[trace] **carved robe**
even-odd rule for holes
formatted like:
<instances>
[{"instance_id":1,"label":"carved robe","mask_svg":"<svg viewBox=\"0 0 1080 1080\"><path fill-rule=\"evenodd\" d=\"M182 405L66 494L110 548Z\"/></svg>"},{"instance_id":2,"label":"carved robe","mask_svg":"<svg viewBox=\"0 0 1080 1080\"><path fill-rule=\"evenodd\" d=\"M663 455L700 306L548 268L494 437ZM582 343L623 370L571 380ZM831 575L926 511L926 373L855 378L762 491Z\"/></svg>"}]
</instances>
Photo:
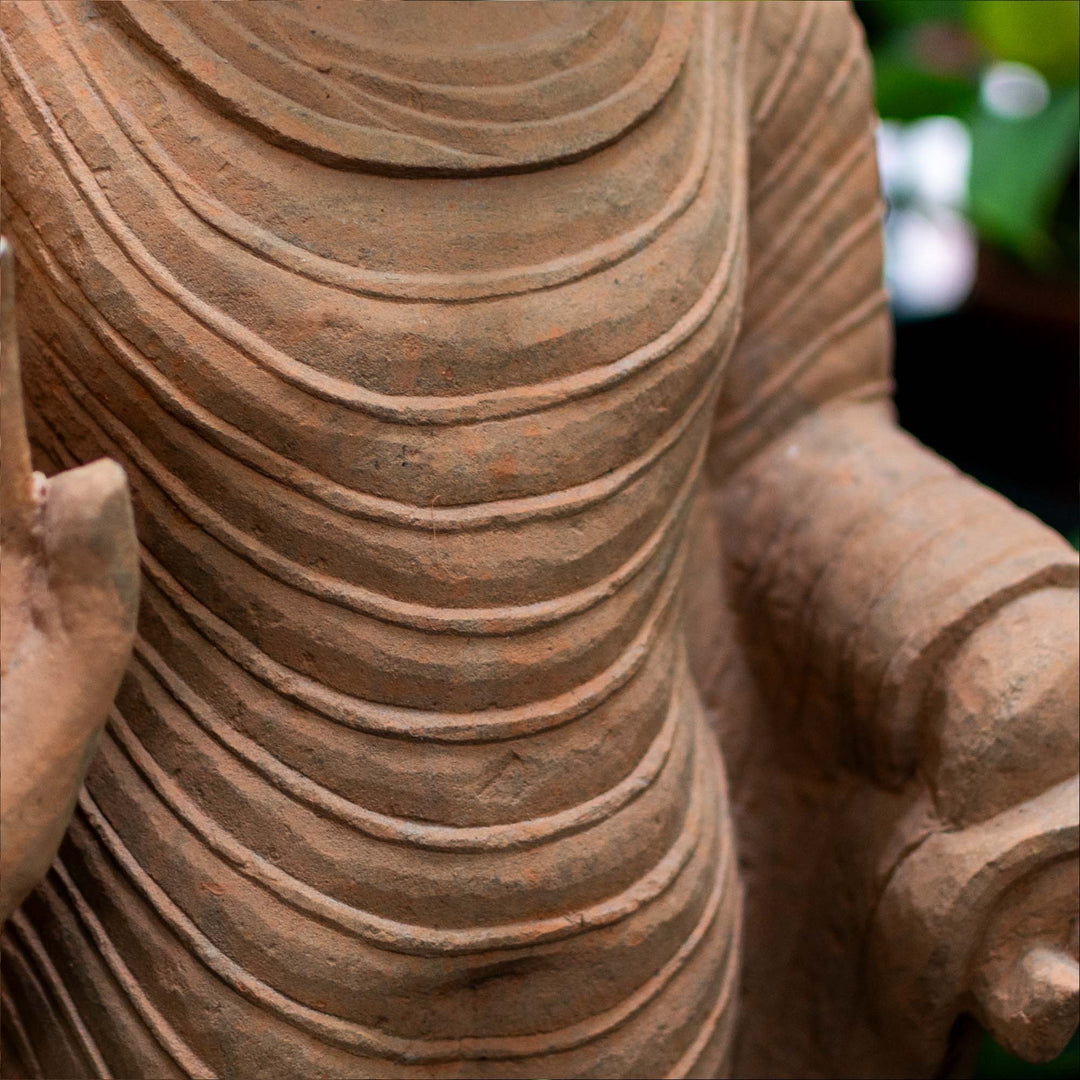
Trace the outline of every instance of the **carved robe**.
<instances>
[{"instance_id":1,"label":"carved robe","mask_svg":"<svg viewBox=\"0 0 1080 1080\"><path fill-rule=\"evenodd\" d=\"M878 1069L935 1067L964 987L903 1001L928 1021L908 1046L862 1006L857 952L873 935L874 902L837 900L853 877L875 896L927 819L917 772L922 704L944 652L1013 597L1037 594L1068 606L1076 563L1064 544L893 429L867 57L851 13L833 4L289 4L5 3L3 221L19 256L24 359L35 446L51 469L109 454L130 477L144 574L136 651L59 860L4 937L5 1027L23 1067L44 1076L339 1077L715 1076L731 1070L737 1021L744 1068L834 1069L836 1055ZM1066 756L1016 781L1020 801L1074 772ZM852 833L850 807L861 798L889 828ZM777 1020L789 1010L799 1030L788 1049L767 1046ZM719 749L723 742L739 812L742 872ZM1059 828L1045 858L1063 858Z\"/></svg>"}]
</instances>

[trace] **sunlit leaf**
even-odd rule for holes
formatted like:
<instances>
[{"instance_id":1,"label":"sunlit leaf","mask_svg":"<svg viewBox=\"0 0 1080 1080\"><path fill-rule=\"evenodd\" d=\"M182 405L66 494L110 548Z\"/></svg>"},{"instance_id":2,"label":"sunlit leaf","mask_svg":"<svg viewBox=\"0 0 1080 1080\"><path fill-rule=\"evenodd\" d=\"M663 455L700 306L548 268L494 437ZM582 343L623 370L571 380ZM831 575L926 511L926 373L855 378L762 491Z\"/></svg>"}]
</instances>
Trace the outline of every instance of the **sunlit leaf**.
<instances>
[{"instance_id":1,"label":"sunlit leaf","mask_svg":"<svg viewBox=\"0 0 1080 1080\"><path fill-rule=\"evenodd\" d=\"M970 185L969 211L980 232L1032 262L1044 261L1052 251L1049 227L1052 214L1071 171L1077 161L1080 90L1075 86L1056 92L1044 111L1027 119L1006 119L980 109L972 124L972 165Z\"/></svg>"},{"instance_id":2,"label":"sunlit leaf","mask_svg":"<svg viewBox=\"0 0 1080 1080\"><path fill-rule=\"evenodd\" d=\"M1080 64L1080 5L1073 0L968 0L964 13L969 27L987 49L997 58L1025 63L1039 70L1052 83L1062 85L1076 81Z\"/></svg>"}]
</instances>

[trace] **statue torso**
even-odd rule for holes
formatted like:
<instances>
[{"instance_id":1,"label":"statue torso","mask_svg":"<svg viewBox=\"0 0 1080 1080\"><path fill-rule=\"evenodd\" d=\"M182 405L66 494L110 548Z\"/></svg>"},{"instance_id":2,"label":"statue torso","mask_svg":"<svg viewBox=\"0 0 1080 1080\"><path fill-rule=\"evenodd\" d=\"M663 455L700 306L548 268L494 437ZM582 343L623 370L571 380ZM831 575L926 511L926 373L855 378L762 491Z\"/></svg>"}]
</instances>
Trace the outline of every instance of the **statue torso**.
<instances>
[{"instance_id":1,"label":"statue torso","mask_svg":"<svg viewBox=\"0 0 1080 1080\"><path fill-rule=\"evenodd\" d=\"M613 4L407 5L313 4L22 6L5 17L7 114L4 216L27 266L40 442L59 464L107 452L129 468L145 554L141 640L57 880L42 893L75 956L92 939L98 960L80 959L90 986L108 968L111 1022L96 1034L107 1057L219 1073L241 1046L261 1068L426 1076L464 1058L464 1069L650 1072L710 1067L727 1052L737 896L720 771L686 666L680 609L687 523L741 299L746 139L741 113L742 5ZM145 989L163 964L176 978Z\"/></svg>"}]
</instances>

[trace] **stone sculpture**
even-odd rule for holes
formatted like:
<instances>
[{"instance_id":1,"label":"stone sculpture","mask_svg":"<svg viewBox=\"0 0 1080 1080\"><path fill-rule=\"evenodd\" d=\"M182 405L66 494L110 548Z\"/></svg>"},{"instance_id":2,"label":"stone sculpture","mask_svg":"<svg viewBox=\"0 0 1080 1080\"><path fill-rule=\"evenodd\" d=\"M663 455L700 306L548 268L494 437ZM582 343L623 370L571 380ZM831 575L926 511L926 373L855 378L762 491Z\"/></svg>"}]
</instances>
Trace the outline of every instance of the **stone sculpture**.
<instances>
[{"instance_id":1,"label":"stone sculpture","mask_svg":"<svg viewBox=\"0 0 1080 1080\"><path fill-rule=\"evenodd\" d=\"M1057 536L920 447L893 425L867 56L849 9L826 3L78 3L3 4L3 222L18 251L30 432L44 466L58 470L107 453L131 481L144 581L135 653L58 859L4 934L5 1075L193 1077L908 1076L935 1074L970 1014L1026 1056L1049 1056L1067 1040L1076 1018L1076 557Z\"/></svg>"},{"instance_id":2,"label":"stone sculpture","mask_svg":"<svg viewBox=\"0 0 1080 1080\"><path fill-rule=\"evenodd\" d=\"M135 629L139 570L130 502L124 473L114 461L99 461L48 479L31 471L29 446L24 423L14 311L14 277L10 248L0 239L0 447L4 455L0 495L0 595L3 690L0 713L0 920L4 922L45 873L60 843L108 711L130 656Z\"/></svg>"}]
</instances>

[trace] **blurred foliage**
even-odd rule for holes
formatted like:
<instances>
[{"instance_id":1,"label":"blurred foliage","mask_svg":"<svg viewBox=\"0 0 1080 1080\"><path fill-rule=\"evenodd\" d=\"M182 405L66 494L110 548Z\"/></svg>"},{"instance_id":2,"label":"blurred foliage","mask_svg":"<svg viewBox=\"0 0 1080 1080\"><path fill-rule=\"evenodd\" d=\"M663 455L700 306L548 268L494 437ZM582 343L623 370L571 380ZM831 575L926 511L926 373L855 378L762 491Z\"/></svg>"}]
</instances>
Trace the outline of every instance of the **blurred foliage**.
<instances>
[{"instance_id":1,"label":"blurred foliage","mask_svg":"<svg viewBox=\"0 0 1080 1080\"><path fill-rule=\"evenodd\" d=\"M930 115L952 115L966 124L972 136L972 162L967 213L982 237L1038 269L1077 274L1075 183L1080 142L1080 4L1075 0L868 0L854 5L864 24L875 61L877 107L883 118L906 122ZM1050 101L1037 115L1011 119L989 110L979 96L980 79L992 64L1003 61L1026 64L1044 77L1051 89Z\"/></svg>"},{"instance_id":2,"label":"blurred foliage","mask_svg":"<svg viewBox=\"0 0 1080 1080\"><path fill-rule=\"evenodd\" d=\"M1051 85L1076 84L1080 44L1080 5L1074 0L979 0L968 1L963 6L962 17L990 54L1001 59L1025 63L1041 72Z\"/></svg>"},{"instance_id":3,"label":"blurred foliage","mask_svg":"<svg viewBox=\"0 0 1080 1080\"><path fill-rule=\"evenodd\" d=\"M1053 217L1076 159L1078 110L1080 106L1080 89L1076 85L1056 91L1045 108L1034 116L1022 119L1006 119L982 109L976 112L972 121L972 156L968 213L982 235L1019 254L1030 262L1047 263L1054 259Z\"/></svg>"}]
</instances>

